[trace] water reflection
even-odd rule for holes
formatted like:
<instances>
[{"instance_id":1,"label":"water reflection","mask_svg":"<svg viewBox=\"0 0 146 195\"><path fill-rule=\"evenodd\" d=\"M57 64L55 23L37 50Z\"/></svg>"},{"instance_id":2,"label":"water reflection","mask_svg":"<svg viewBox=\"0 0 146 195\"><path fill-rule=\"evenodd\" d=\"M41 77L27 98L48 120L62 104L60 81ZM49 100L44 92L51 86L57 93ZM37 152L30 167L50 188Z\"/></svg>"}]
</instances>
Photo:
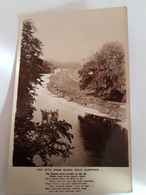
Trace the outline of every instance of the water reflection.
<instances>
[{"instance_id":1,"label":"water reflection","mask_svg":"<svg viewBox=\"0 0 146 195\"><path fill-rule=\"evenodd\" d=\"M78 116L78 118L80 122L81 136L83 137L84 143L84 147L93 154L94 158L93 159L93 164L96 166L113 166L124 167L128 166L128 141L127 130L118 124L116 123L119 122L115 119L111 119L106 117L98 116L91 114L86 114L85 117Z\"/></svg>"},{"instance_id":2,"label":"water reflection","mask_svg":"<svg viewBox=\"0 0 146 195\"><path fill-rule=\"evenodd\" d=\"M15 120L15 139L13 161L14 166L128 166L128 149L127 130L117 124L118 120L114 119L110 119L99 112L92 109L89 109L76 103L70 102L62 98L59 98L50 93L47 88L47 84L52 73L48 74L40 74L38 78L40 79L41 83L35 84L31 83L31 89L25 92L21 102L20 100L18 104L21 109L21 113L17 111L17 116ZM54 134L54 129L50 129L50 125L56 128L56 134ZM64 133L63 136L59 136L61 131ZM51 135L52 139L50 140L48 135ZM54 119L49 116L56 116ZM64 128L60 129L59 123L62 127ZM51 146L51 142L54 144Z\"/></svg>"}]
</instances>

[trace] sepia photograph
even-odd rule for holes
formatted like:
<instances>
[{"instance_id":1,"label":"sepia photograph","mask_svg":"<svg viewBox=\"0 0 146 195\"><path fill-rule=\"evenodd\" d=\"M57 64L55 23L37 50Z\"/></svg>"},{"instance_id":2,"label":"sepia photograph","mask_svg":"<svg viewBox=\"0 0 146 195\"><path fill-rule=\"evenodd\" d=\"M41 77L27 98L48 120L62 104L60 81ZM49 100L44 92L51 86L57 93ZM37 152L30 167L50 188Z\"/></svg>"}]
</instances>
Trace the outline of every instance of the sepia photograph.
<instances>
[{"instance_id":1,"label":"sepia photograph","mask_svg":"<svg viewBox=\"0 0 146 195\"><path fill-rule=\"evenodd\" d=\"M65 13L47 13L33 14L29 17L24 15L21 19L20 38L19 42L20 46L20 55L17 59L19 69L18 78L16 105L14 121L13 155L12 162L14 167L84 167L129 167L129 102L128 51L127 24L127 13L125 8L105 9Z\"/></svg>"}]
</instances>

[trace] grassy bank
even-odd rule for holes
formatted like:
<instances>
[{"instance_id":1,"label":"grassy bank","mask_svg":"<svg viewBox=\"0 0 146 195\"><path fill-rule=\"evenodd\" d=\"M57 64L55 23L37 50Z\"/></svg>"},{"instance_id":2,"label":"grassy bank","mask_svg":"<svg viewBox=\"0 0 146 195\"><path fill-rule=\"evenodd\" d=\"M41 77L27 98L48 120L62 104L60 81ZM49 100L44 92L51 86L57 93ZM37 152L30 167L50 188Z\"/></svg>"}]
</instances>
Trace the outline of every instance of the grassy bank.
<instances>
[{"instance_id":1,"label":"grassy bank","mask_svg":"<svg viewBox=\"0 0 146 195\"><path fill-rule=\"evenodd\" d=\"M114 117L123 121L125 120L125 112L126 112L124 104L114 102L106 101L100 98L89 95L88 96L89 91L85 90L80 90L79 85L79 81L78 72L77 68L73 68L69 69L61 69L61 71L55 74L50 77L50 82L48 82L48 90L59 97L61 97L69 101L75 102L84 106L95 109L99 110L101 112L106 114L111 117Z\"/></svg>"}]
</instances>

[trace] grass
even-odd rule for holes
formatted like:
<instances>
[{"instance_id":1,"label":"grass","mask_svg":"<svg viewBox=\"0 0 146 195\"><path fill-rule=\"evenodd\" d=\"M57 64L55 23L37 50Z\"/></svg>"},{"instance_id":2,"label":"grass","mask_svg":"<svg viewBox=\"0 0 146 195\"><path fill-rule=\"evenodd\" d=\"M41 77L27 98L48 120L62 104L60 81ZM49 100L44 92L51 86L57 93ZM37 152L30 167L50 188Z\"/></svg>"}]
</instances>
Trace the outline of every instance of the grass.
<instances>
[{"instance_id":1,"label":"grass","mask_svg":"<svg viewBox=\"0 0 146 195\"><path fill-rule=\"evenodd\" d=\"M72 101L87 107L99 110L101 112L106 114L110 117L113 117L122 120L122 121L125 120L126 112L125 114L126 111L124 107L123 108L120 106L124 104L122 103L118 103L114 102L106 101L100 98L89 95L88 94L89 91L85 90L80 90L79 85L78 68L76 67L72 67L69 69L61 69L61 71L56 74L55 74L50 77L50 81L48 84L48 90L59 97L61 97L69 101Z\"/></svg>"}]
</instances>

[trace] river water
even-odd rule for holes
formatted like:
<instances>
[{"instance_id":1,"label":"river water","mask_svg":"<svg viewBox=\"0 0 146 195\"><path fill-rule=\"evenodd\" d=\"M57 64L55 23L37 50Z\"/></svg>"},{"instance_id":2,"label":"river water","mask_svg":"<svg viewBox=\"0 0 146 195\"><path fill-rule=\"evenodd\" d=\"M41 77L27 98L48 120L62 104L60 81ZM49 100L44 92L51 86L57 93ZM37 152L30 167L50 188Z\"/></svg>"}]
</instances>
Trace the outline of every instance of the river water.
<instances>
[{"instance_id":1,"label":"river water","mask_svg":"<svg viewBox=\"0 0 146 195\"><path fill-rule=\"evenodd\" d=\"M68 158L64 159L60 157L52 157L50 162L48 162L54 166L91 166L94 158L92 154L93 153L91 153L85 149L83 137L81 135L80 127L79 123L78 116L80 116L84 117L86 113L88 113L96 115L105 116L105 115L96 110L85 107L76 103L70 102L62 98L59 98L55 96L55 95L48 91L47 86L49 82L49 77L53 74L43 74L41 77L42 81L43 79L42 85L37 85L35 91L37 95L35 101L34 105L33 105L36 109L33 116L33 120L36 122L40 122L41 120L41 114L40 110L46 110L44 109L55 111L58 109L59 114L59 118L60 120L64 120L71 124L72 128L71 132L74 136L72 143L72 147L73 145L74 147L71 152L74 153ZM54 74L61 70L57 69Z\"/></svg>"}]
</instances>

